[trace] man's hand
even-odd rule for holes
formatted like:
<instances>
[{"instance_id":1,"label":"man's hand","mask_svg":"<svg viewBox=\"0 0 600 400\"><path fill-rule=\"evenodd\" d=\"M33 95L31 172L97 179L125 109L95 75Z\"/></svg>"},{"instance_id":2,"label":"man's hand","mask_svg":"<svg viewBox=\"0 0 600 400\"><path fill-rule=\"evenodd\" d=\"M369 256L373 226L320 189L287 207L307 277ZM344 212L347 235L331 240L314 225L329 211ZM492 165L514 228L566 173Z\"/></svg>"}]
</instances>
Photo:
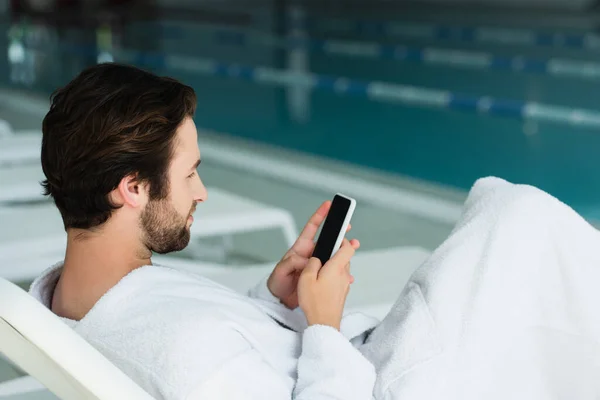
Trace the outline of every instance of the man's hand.
<instances>
[{"instance_id":1,"label":"man's hand","mask_svg":"<svg viewBox=\"0 0 600 400\"><path fill-rule=\"evenodd\" d=\"M331 206L331 201L325 201L318 209L315 214L311 217L298 238L292 247L283 257L280 262L276 265L267 282L267 287L275 297L279 298L282 303L289 308L293 309L299 306L297 290L298 282L301 273L307 265L309 259L312 255L315 244L314 240L319 227L325 219ZM352 228L349 226L348 231Z\"/></svg>"},{"instance_id":2,"label":"man's hand","mask_svg":"<svg viewBox=\"0 0 600 400\"><path fill-rule=\"evenodd\" d=\"M319 259L314 257L310 259L299 280L298 291L299 306L306 317L308 325L327 325L339 330L346 300L353 278L350 272L350 261L359 245L356 241L344 240L340 248L323 266Z\"/></svg>"}]
</instances>

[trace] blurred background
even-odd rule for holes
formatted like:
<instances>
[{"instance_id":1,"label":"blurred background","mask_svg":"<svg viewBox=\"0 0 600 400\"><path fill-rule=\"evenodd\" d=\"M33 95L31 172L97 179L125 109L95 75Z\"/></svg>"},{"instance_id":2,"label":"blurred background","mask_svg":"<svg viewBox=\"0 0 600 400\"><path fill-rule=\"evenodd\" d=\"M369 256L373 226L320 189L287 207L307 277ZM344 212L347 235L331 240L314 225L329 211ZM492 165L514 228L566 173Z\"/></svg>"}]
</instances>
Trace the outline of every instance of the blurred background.
<instances>
[{"instance_id":1,"label":"blurred background","mask_svg":"<svg viewBox=\"0 0 600 400\"><path fill-rule=\"evenodd\" d=\"M565 202L594 224L600 216L600 105L597 98L600 85L600 14L596 0L332 0L310 1L273 0L223 1L163 0L2 0L0 4L0 151L7 153L3 163L0 153L0 193L5 193L4 217L0 216L0 239L12 240L18 226L26 239L43 221L33 213L9 223L25 203L35 208L43 199L26 200L12 195L26 184L39 184L39 143L34 144L34 162L18 156L19 138L38 137L50 94L90 64L111 61L124 62L182 80L196 89L199 100L196 118L203 161L199 171L210 191L212 187L232 196L232 206L281 211L292 219L275 226L297 232L319 205L339 191L358 199L351 237L359 238L365 251L401 246L416 246L431 251L449 235L469 188L477 178L493 175L515 182L535 185ZM203 237L204 256L229 264L277 260L291 241L275 229L239 230L224 238ZM27 288L29 280L24 275L13 278ZM203 225L203 210L200 206L195 224Z\"/></svg>"}]
</instances>

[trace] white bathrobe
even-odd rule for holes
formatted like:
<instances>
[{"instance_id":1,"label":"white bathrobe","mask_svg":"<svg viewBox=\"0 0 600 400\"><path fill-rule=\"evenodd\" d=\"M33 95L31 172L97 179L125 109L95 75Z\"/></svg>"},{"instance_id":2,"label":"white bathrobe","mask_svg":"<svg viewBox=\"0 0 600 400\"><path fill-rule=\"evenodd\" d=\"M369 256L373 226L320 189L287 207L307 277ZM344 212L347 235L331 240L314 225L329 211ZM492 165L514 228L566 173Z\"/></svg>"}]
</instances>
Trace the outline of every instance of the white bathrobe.
<instances>
[{"instance_id":1,"label":"white bathrobe","mask_svg":"<svg viewBox=\"0 0 600 400\"><path fill-rule=\"evenodd\" d=\"M361 314L348 315L343 318L341 333L327 326L308 326L300 310L288 310L270 295L263 280L245 297L199 276L157 266L146 266L133 271L101 298L91 311L79 322L64 320L157 399L308 399L312 400L427 399L462 400L499 399L600 399L600 234L566 205L534 188L491 178L478 181L470 193L462 215L451 235L414 274L406 286L399 289L398 301L381 323ZM31 293L48 306L61 266L55 266L33 283Z\"/></svg>"},{"instance_id":2,"label":"white bathrobe","mask_svg":"<svg viewBox=\"0 0 600 400\"><path fill-rule=\"evenodd\" d=\"M245 296L200 276L160 266L144 266L130 273L104 295L81 321L62 319L69 325L157 399L288 399L370 399L375 379L375 367L353 346L364 342L364 333L378 323L376 319L359 314L350 314L342 321L341 332L327 326L307 326L305 317L299 308L294 311L287 309L266 288L266 277ZM61 271L61 265L57 265L46 272L32 284L30 292L44 304L50 306L52 293Z\"/></svg>"}]
</instances>

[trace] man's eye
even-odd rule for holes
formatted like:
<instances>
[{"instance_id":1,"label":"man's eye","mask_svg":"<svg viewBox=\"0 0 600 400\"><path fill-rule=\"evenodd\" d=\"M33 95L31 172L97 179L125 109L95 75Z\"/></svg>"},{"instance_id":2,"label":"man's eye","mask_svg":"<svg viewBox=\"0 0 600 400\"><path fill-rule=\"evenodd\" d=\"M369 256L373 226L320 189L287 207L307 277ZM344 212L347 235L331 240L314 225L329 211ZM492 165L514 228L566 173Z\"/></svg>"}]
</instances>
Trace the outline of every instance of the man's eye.
<instances>
[{"instance_id":1,"label":"man's eye","mask_svg":"<svg viewBox=\"0 0 600 400\"><path fill-rule=\"evenodd\" d=\"M196 171L192 172L188 177L189 178L191 178L195 175Z\"/></svg>"}]
</instances>

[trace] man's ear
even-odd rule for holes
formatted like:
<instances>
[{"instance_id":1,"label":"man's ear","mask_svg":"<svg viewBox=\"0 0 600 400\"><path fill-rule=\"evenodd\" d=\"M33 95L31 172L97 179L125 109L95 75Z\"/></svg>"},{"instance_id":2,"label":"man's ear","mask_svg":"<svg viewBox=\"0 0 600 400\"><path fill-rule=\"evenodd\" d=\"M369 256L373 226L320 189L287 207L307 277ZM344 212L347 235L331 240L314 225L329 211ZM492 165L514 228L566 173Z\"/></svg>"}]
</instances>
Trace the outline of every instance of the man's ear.
<instances>
[{"instance_id":1,"label":"man's ear","mask_svg":"<svg viewBox=\"0 0 600 400\"><path fill-rule=\"evenodd\" d=\"M121 180L117 188L113 192L114 200L117 200L117 204L131 206L129 207L136 208L145 205L147 200L147 196L146 185L138 181L137 176L135 175L128 175Z\"/></svg>"}]
</instances>

